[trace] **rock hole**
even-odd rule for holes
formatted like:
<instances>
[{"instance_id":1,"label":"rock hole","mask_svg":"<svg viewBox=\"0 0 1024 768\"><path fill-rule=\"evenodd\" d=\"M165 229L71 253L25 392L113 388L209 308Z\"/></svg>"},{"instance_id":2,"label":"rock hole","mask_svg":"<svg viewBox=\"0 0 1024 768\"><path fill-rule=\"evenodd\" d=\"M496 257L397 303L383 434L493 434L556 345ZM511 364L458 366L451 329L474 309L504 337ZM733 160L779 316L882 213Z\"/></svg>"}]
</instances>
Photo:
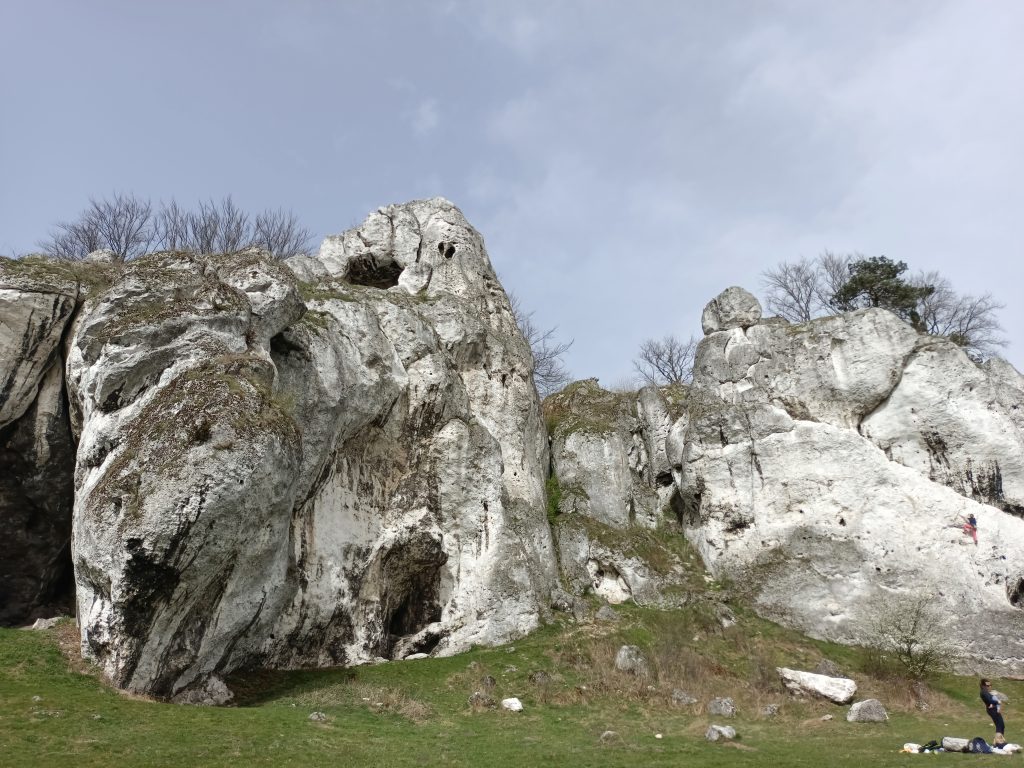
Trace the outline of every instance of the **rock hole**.
<instances>
[{"instance_id":1,"label":"rock hole","mask_svg":"<svg viewBox=\"0 0 1024 768\"><path fill-rule=\"evenodd\" d=\"M440 541L425 534L415 535L406 542L398 543L381 558L381 583L383 590L380 600L384 631L380 641L380 655L390 659L396 645L401 639L415 634L441 618L441 570L448 557L442 550ZM440 638L433 640L422 638L417 643L421 652L424 645L436 646Z\"/></svg>"},{"instance_id":2,"label":"rock hole","mask_svg":"<svg viewBox=\"0 0 1024 768\"><path fill-rule=\"evenodd\" d=\"M673 483L672 473L669 471L664 471L656 475L655 481L658 486L663 487L670 487ZM678 469L681 473L681 464Z\"/></svg>"},{"instance_id":3,"label":"rock hole","mask_svg":"<svg viewBox=\"0 0 1024 768\"><path fill-rule=\"evenodd\" d=\"M346 281L355 285L385 289L393 287L398 285L398 279L402 272L402 268L390 257L379 257L373 254L366 254L350 261L344 277Z\"/></svg>"},{"instance_id":4,"label":"rock hole","mask_svg":"<svg viewBox=\"0 0 1024 768\"><path fill-rule=\"evenodd\" d=\"M1010 604L1018 608L1024 608L1024 578L1019 578L1007 583L1007 594Z\"/></svg>"},{"instance_id":5,"label":"rock hole","mask_svg":"<svg viewBox=\"0 0 1024 768\"><path fill-rule=\"evenodd\" d=\"M838 521L839 525L844 527L846 526L846 522L844 517L840 517Z\"/></svg>"},{"instance_id":6,"label":"rock hole","mask_svg":"<svg viewBox=\"0 0 1024 768\"><path fill-rule=\"evenodd\" d=\"M455 245L450 243L446 243L442 241L438 243L438 252L446 259L452 259L455 253Z\"/></svg>"}]
</instances>

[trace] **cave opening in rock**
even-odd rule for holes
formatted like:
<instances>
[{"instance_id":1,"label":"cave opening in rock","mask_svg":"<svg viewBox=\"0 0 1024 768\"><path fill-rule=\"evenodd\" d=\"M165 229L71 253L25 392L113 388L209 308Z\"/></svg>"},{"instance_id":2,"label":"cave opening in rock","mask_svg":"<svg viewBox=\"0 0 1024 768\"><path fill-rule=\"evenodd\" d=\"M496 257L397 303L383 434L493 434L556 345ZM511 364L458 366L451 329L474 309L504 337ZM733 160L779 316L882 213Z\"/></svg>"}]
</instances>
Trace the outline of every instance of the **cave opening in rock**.
<instances>
[{"instance_id":1,"label":"cave opening in rock","mask_svg":"<svg viewBox=\"0 0 1024 768\"><path fill-rule=\"evenodd\" d=\"M405 639L418 634L431 624L440 621L442 610L442 569L447 561L447 554L442 551L440 541L426 534L422 534L395 545L383 556L381 564L382 588L381 604L383 629L379 651L381 656L392 658L397 646ZM428 652L436 646L442 636L426 632L423 637L417 638L414 649L403 643L402 652Z\"/></svg>"},{"instance_id":2,"label":"cave opening in rock","mask_svg":"<svg viewBox=\"0 0 1024 768\"><path fill-rule=\"evenodd\" d=\"M400 265L390 258L379 258L373 254L368 254L350 260L344 278L347 282L357 285L385 289L397 286L399 277L403 271Z\"/></svg>"},{"instance_id":3,"label":"cave opening in rock","mask_svg":"<svg viewBox=\"0 0 1024 768\"><path fill-rule=\"evenodd\" d=\"M1007 583L1007 594L1009 602L1014 606L1018 608L1024 608L1024 578L1018 578Z\"/></svg>"}]
</instances>

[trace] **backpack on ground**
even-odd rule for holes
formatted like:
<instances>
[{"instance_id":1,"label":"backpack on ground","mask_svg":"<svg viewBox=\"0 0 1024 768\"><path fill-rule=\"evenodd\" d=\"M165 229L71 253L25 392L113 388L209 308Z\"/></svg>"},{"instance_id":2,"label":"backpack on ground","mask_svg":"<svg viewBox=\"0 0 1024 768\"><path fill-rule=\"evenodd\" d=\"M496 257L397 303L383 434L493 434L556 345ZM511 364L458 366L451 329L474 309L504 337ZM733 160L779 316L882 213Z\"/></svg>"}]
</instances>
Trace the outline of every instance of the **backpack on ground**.
<instances>
[{"instance_id":1,"label":"backpack on ground","mask_svg":"<svg viewBox=\"0 0 1024 768\"><path fill-rule=\"evenodd\" d=\"M972 753L992 753L992 749L984 739L980 737L975 737L969 742L968 751Z\"/></svg>"}]
</instances>

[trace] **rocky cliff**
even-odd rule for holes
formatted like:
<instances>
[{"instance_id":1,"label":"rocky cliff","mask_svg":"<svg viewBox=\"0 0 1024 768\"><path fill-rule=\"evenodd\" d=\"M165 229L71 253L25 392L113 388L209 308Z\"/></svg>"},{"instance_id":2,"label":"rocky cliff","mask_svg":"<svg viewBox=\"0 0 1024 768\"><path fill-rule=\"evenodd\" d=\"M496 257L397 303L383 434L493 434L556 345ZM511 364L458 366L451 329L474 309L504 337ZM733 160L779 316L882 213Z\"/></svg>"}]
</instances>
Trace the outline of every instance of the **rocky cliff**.
<instances>
[{"instance_id":1,"label":"rocky cliff","mask_svg":"<svg viewBox=\"0 0 1024 768\"><path fill-rule=\"evenodd\" d=\"M219 702L231 696L222 679L236 668L340 665L442 653L509 640L539 626L551 606L584 616L583 595L669 607L695 599L706 569L746 595L763 614L819 637L860 643L879 606L922 597L945 609L948 634L978 667L1024 672L1024 378L1001 360L978 366L948 341L919 334L886 311L866 310L797 326L762 316L757 299L731 287L705 307L693 386L612 394L585 380L546 400L546 426L532 380L532 357L477 233L447 200L437 199L381 208L358 227L324 242L318 254L279 262L256 250L217 255L158 252L121 266L100 255L82 264L0 259L0 622L16 625L76 603L83 650L121 688L180 701ZM977 546L957 522L972 513L981 524ZM728 607L704 594L727 624Z\"/></svg>"},{"instance_id":2,"label":"rocky cliff","mask_svg":"<svg viewBox=\"0 0 1024 768\"><path fill-rule=\"evenodd\" d=\"M704 310L704 337L696 356L693 401L687 413L673 425L666 448L683 504L685 530L712 571L746 588L763 613L822 637L848 642L861 642L880 607L925 598L942 607L950 626L938 628L978 666L1024 670L1024 524L1020 502L1024 432L1021 427L1023 377L998 359L979 366L949 340L919 334L884 309L868 309L794 326L772 318L763 321L755 298L733 287ZM977 546L959 527L969 513L980 521Z\"/></svg>"},{"instance_id":3,"label":"rocky cliff","mask_svg":"<svg viewBox=\"0 0 1024 768\"><path fill-rule=\"evenodd\" d=\"M123 266L78 265L97 280L90 290L57 279L66 268L36 260L2 263L7 329L2 406L10 444L32 435L55 457L49 469L67 485L59 503L74 506L73 527L58 508L49 517L65 527L13 546L56 557L70 526L82 649L122 688L182 700L224 700L223 675L240 666L349 664L425 652L448 653L517 636L538 626L555 585L555 558L543 505L548 448L532 377L532 358L484 250L482 239L449 202L437 199L381 209L357 229L326 241L318 255L280 264L257 250L227 255L153 254ZM13 492L2 488L5 508L29 509L40 465L24 450L18 455L29 464ZM61 420L51 392L64 388L70 413L61 437L44 418ZM8 619L27 618L31 591L5 575L5 586L19 591L27 605ZM17 514L6 514L4 526L23 528ZM40 583L45 568L26 565Z\"/></svg>"}]
</instances>

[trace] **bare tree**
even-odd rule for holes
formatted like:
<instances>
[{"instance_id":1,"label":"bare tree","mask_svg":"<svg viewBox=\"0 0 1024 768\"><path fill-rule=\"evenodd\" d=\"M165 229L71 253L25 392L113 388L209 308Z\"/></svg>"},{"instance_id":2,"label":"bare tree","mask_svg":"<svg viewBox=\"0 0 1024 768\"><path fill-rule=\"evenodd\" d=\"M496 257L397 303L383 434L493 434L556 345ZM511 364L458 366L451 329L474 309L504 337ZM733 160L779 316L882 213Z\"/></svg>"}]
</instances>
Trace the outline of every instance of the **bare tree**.
<instances>
[{"instance_id":1,"label":"bare tree","mask_svg":"<svg viewBox=\"0 0 1024 768\"><path fill-rule=\"evenodd\" d=\"M762 273L762 283L766 292L767 299L766 304L769 311L792 322L801 323L810 321L820 309L820 298L821 294L820 273L815 263L804 258L797 262L784 262L773 269L769 269Z\"/></svg>"},{"instance_id":2,"label":"bare tree","mask_svg":"<svg viewBox=\"0 0 1024 768\"><path fill-rule=\"evenodd\" d=\"M239 209L230 195L218 202L213 200L201 202L195 210L184 209L174 199L160 205L155 213L150 202L130 195L116 194L109 200L91 200L89 207L74 222L61 222L53 229L50 240L40 244L46 253L61 259L80 259L96 249L108 248L124 259L132 259L152 249L181 250L203 253L231 252L252 246L264 248L277 258L285 258L307 250L311 236L291 212L267 210L251 220L248 214Z\"/></svg>"},{"instance_id":3,"label":"bare tree","mask_svg":"<svg viewBox=\"0 0 1024 768\"><path fill-rule=\"evenodd\" d=\"M118 193L109 199L91 199L88 208L74 222L59 222L51 233L51 240L40 243L45 252L58 258L74 260L82 258L94 250L105 248L111 250L122 260L134 258L146 252L153 243L154 237L152 206L148 201L138 199L133 196Z\"/></svg>"},{"instance_id":4,"label":"bare tree","mask_svg":"<svg viewBox=\"0 0 1024 768\"><path fill-rule=\"evenodd\" d=\"M253 243L282 259L308 252L312 234L300 224L292 212L279 209L275 211L266 211L256 217L253 226Z\"/></svg>"},{"instance_id":5,"label":"bare tree","mask_svg":"<svg viewBox=\"0 0 1024 768\"><path fill-rule=\"evenodd\" d=\"M849 278L849 265L854 258L849 255L839 255L825 251L813 260L803 258L796 262L784 262L762 273L762 283L766 296L766 305L769 311L794 323L805 323L816 317L835 312L833 297L839 289Z\"/></svg>"},{"instance_id":6,"label":"bare tree","mask_svg":"<svg viewBox=\"0 0 1024 768\"><path fill-rule=\"evenodd\" d=\"M573 340L562 342L556 338L557 326L544 330L537 326L533 319L533 312L526 312L516 294L510 292L508 296L516 323L531 348L534 360L534 381L539 394L543 398L563 388L570 381L570 374L563 361L563 356L573 344Z\"/></svg>"},{"instance_id":7,"label":"bare tree","mask_svg":"<svg viewBox=\"0 0 1024 768\"><path fill-rule=\"evenodd\" d=\"M637 357L634 361L634 368L644 383L660 386L672 384L687 383L692 379L693 366L698 340L694 335L684 342L671 334L662 340L648 339L642 343Z\"/></svg>"},{"instance_id":8,"label":"bare tree","mask_svg":"<svg viewBox=\"0 0 1024 768\"><path fill-rule=\"evenodd\" d=\"M946 337L963 347L972 357L982 359L990 357L1008 343L1001 335L1003 329L996 315L1005 305L998 302L988 292L979 297L957 294L950 282L936 271L918 273L910 282L918 286L932 286L932 292L921 300L918 311L923 329L928 333Z\"/></svg>"}]
</instances>

